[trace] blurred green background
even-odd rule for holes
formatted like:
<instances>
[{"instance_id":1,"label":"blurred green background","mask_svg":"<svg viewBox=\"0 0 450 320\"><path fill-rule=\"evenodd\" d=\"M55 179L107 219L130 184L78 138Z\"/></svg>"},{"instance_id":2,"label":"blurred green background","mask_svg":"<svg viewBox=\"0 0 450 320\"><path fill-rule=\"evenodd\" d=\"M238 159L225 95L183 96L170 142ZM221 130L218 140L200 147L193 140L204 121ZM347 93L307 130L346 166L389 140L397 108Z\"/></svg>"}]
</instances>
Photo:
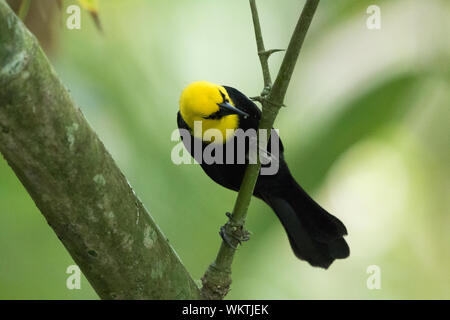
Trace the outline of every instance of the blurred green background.
<instances>
[{"instance_id":1,"label":"blurred green background","mask_svg":"<svg viewBox=\"0 0 450 320\"><path fill-rule=\"evenodd\" d=\"M233 268L233 285L228 298L241 299L412 299L450 298L450 162L449 139L450 111L450 2L446 0L341 0L323 0L319 7L287 94L286 106L275 123L284 141L287 160L295 177L318 202L347 225L351 257L337 261L327 270L316 269L295 258L280 223L264 203L254 199L249 210L247 226L253 233L252 239L239 249ZM65 1L62 12L50 1L34 1L26 22L38 36L57 72L120 167L195 279L199 279L214 258L220 245L219 228L226 220L224 213L232 209L236 194L213 183L197 165L174 165L169 157L175 143L169 139L175 128L179 94L184 86L197 79L234 86L252 97L262 90L262 78L256 48L248 1L174 0L100 0L100 18L105 32L98 32L89 14L83 10L80 30L67 30L65 8L76 1ZM86 279L82 279L81 290L66 289L67 267L74 263L2 157L0 163L0 299L98 299ZM285 48L304 1L292 0L279 1L259 0L258 6L267 48ZM366 27L367 7L375 2L381 9L381 30L370 30ZM366 285L369 265L378 265L381 271L381 290L369 290ZM282 53L270 58L273 77L281 64Z\"/></svg>"}]
</instances>

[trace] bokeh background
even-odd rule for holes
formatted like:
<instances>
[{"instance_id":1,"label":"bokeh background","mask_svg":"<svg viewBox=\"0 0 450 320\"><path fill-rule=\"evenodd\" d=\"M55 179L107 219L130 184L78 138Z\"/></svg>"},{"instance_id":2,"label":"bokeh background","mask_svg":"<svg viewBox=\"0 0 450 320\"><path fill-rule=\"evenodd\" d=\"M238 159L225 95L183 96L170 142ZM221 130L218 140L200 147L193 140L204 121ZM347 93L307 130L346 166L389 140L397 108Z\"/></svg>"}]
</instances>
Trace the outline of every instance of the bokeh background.
<instances>
[{"instance_id":1,"label":"bokeh background","mask_svg":"<svg viewBox=\"0 0 450 320\"><path fill-rule=\"evenodd\" d=\"M233 284L228 299L415 299L450 298L450 162L449 141L450 107L450 2L446 0L344 0L338 1L324 0L320 4L287 94L286 106L275 123L284 141L287 160L295 177L320 204L341 219L348 226L351 257L337 261L327 270L315 269L294 257L280 223L268 207L258 200L252 201L246 226L253 232L252 239L239 249L233 268ZM120 167L195 279L199 279L216 255L220 242L217 229L226 221L224 213L232 209L236 194L213 183L197 165L174 165L169 157L175 143L169 139L175 128L179 94L185 85L195 80L206 80L236 87L252 97L262 90L262 80L248 2L240 0L217 1L205 0L109 0L100 2L100 17L104 33L98 32L88 12L82 11L81 30L67 30L65 8L76 1L64 1L62 11L51 1L34 1L26 22L40 40L57 72ZM68 290L66 268L74 263L2 157L0 163L0 299L99 299L86 279L82 279L81 290ZM304 2L298 0L260 1L258 5L267 48L285 48ZM368 30L366 8L373 3L381 7L381 30ZM381 271L381 290L369 290L366 285L369 265L378 265ZM274 77L281 61L282 54L276 54L270 60Z\"/></svg>"}]
</instances>

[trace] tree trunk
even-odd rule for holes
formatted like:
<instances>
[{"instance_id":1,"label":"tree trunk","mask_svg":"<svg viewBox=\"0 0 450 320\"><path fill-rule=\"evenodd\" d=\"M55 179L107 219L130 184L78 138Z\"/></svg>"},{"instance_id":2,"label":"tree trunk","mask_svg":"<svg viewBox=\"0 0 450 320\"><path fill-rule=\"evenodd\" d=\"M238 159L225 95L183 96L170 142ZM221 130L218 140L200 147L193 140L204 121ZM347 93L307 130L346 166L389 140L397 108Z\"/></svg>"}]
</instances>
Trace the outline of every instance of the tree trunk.
<instances>
[{"instance_id":1,"label":"tree trunk","mask_svg":"<svg viewBox=\"0 0 450 320\"><path fill-rule=\"evenodd\" d=\"M98 294L102 299L197 299L201 297L197 286L160 230L137 197L118 167L71 98L67 90L61 82L34 37L10 9L4 0L0 0L0 151L16 174L48 222Z\"/></svg>"}]
</instances>

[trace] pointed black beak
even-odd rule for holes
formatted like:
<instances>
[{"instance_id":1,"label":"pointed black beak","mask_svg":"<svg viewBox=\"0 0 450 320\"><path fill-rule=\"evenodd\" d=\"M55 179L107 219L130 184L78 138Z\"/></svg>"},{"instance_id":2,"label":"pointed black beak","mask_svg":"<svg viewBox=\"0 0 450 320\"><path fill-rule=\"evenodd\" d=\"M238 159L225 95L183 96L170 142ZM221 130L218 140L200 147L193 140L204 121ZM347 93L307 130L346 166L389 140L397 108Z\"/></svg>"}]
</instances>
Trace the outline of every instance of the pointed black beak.
<instances>
[{"instance_id":1,"label":"pointed black beak","mask_svg":"<svg viewBox=\"0 0 450 320\"><path fill-rule=\"evenodd\" d=\"M222 114L226 115L237 114L242 116L245 118L249 117L249 115L245 112L233 106L228 102L222 102L224 103L219 103L218 105Z\"/></svg>"}]
</instances>

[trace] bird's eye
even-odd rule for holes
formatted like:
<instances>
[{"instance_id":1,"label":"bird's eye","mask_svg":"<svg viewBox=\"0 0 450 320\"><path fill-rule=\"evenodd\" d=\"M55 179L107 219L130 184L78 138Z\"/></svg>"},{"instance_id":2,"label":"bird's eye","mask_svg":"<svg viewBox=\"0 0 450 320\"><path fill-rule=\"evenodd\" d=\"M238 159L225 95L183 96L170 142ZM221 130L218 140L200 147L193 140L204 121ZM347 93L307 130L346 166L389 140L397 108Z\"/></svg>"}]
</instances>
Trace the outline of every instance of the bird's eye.
<instances>
[{"instance_id":1,"label":"bird's eye","mask_svg":"<svg viewBox=\"0 0 450 320\"><path fill-rule=\"evenodd\" d=\"M216 120L221 119L224 115L221 110L218 111L208 116L202 117L205 119L212 119Z\"/></svg>"},{"instance_id":2,"label":"bird's eye","mask_svg":"<svg viewBox=\"0 0 450 320\"><path fill-rule=\"evenodd\" d=\"M226 97L224 93L220 90L219 91L222 97L223 101L223 102L228 103L229 103L229 101Z\"/></svg>"}]
</instances>

